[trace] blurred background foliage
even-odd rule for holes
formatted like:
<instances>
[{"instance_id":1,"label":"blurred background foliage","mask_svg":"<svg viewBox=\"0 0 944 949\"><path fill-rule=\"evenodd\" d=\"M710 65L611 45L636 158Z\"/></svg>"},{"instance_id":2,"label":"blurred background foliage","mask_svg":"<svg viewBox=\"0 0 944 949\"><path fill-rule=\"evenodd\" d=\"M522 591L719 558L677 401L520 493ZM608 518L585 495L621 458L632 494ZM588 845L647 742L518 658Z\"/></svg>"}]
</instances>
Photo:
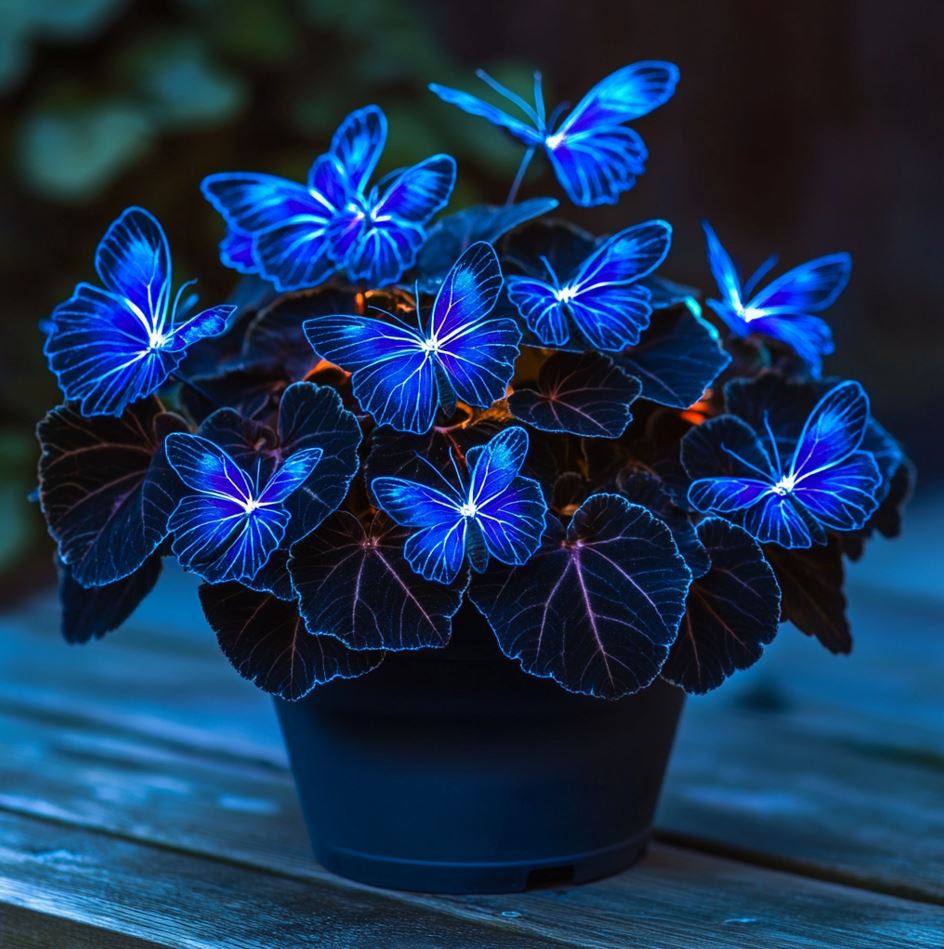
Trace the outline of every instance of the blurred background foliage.
<instances>
[{"instance_id":1,"label":"blurred background foliage","mask_svg":"<svg viewBox=\"0 0 944 949\"><path fill-rule=\"evenodd\" d=\"M0 573L50 558L38 516L23 501L34 481L36 421L59 397L45 366L37 325L79 280L91 279L94 247L110 221L128 204L142 204L161 218L170 238L177 281L197 275L204 300L223 299L234 280L216 261L221 224L197 191L200 178L214 170L259 170L301 178L347 111L374 101L384 105L392 129L381 173L444 150L460 163L454 209L479 200L503 201L521 151L480 120L463 116L424 91L429 80L474 90L477 65L530 96L531 69L544 69L549 102L575 100L608 72L640 58L669 58L681 65L682 83L671 105L638 124L651 150L649 171L618 207L566 212L582 225L603 233L652 216L667 217L677 230L667 275L708 287L699 218L710 217L724 242L752 267L776 249L787 266L840 248L852 251L856 262L851 289L830 313L839 349L829 369L861 380L873 394L877 415L908 442L927 478L942 471L939 441L926 436L941 397L940 242L942 127L930 91L939 88L939 50L944 5L918 0L893 10L881 0L797 1L788 5L725 0L714 3L544 0L541 4L480 0L475 6L406 0L0 0L0 174L0 256L6 334L0 352L0 493L5 529L0 540ZM524 194L557 194L552 178L535 165Z\"/></svg>"}]
</instances>

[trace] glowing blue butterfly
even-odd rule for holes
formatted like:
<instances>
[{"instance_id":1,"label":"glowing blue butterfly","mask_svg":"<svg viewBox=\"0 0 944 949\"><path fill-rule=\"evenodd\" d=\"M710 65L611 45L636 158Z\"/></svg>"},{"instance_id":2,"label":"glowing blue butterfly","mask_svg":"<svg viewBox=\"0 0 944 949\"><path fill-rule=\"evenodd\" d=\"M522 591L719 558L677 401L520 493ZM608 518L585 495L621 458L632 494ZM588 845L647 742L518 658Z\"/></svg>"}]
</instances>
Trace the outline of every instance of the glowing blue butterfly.
<instances>
[{"instance_id":1,"label":"glowing blue butterfly","mask_svg":"<svg viewBox=\"0 0 944 949\"><path fill-rule=\"evenodd\" d=\"M759 291L757 285L776 263L776 257L769 258L742 286L736 267L708 223L704 222L710 266L723 300L707 300L709 305L736 335L741 336L757 333L785 342L808 364L814 377L820 376L822 357L834 350L830 328L822 319L812 314L824 310L835 301L848 283L853 263L849 254L839 253L815 259L786 272Z\"/></svg>"},{"instance_id":2,"label":"glowing blue butterfly","mask_svg":"<svg viewBox=\"0 0 944 949\"><path fill-rule=\"evenodd\" d=\"M168 460L190 493L181 498L167 525L173 537L172 550L184 567L212 583L234 580L251 580L281 543L290 518L282 503L308 479L323 454L321 448L304 449L291 454L261 488L220 446L203 437L186 433L173 433L164 440Z\"/></svg>"},{"instance_id":3,"label":"glowing blue butterfly","mask_svg":"<svg viewBox=\"0 0 944 949\"><path fill-rule=\"evenodd\" d=\"M456 578L466 557L477 572L485 570L490 554L503 563L515 565L525 563L539 547L544 529L547 506L538 482L519 474L528 450L528 435L522 427L512 427L500 432L484 445L471 448L466 454L468 476L463 476L453 460L458 486L451 483L431 464L430 469L443 481L443 490L397 477L373 478L371 489L381 509L401 526L418 529L406 541L403 553L413 570L427 579L449 584Z\"/></svg>"},{"instance_id":4,"label":"glowing blue butterfly","mask_svg":"<svg viewBox=\"0 0 944 949\"><path fill-rule=\"evenodd\" d=\"M575 204L585 206L616 203L620 195L631 188L643 170L648 151L638 133L624 125L663 105L673 95L679 76L677 67L668 62L644 61L624 67L598 83L555 128L564 104L546 120L540 73L534 75L534 107L482 71L475 74L498 93L523 111L530 124L514 117L470 94L435 84L428 86L441 99L506 130L528 148L511 191L515 192L536 149L544 150L560 183Z\"/></svg>"},{"instance_id":5,"label":"glowing blue butterfly","mask_svg":"<svg viewBox=\"0 0 944 949\"><path fill-rule=\"evenodd\" d=\"M446 276L427 317L422 316L417 296L415 328L389 312L386 319L349 315L322 316L305 321L303 329L318 356L352 373L353 393L364 410L372 415L378 424L421 434L431 429L438 407L451 414L458 400L477 407L487 407L505 395L519 350L521 332L514 320L488 317L498 298L503 282L498 258L490 243L476 242L465 251Z\"/></svg>"},{"instance_id":6,"label":"glowing blue butterfly","mask_svg":"<svg viewBox=\"0 0 944 949\"><path fill-rule=\"evenodd\" d=\"M563 346L571 340L568 315L591 347L603 351L619 351L638 342L640 333L648 326L652 310L649 290L636 282L658 268L668 253L672 234L670 225L660 220L653 220L621 231L603 243L563 283L546 258L542 258L552 282L528 277L515 276L508 278L508 295L526 321L529 328L545 346Z\"/></svg>"},{"instance_id":7,"label":"glowing blue butterfly","mask_svg":"<svg viewBox=\"0 0 944 949\"><path fill-rule=\"evenodd\" d=\"M229 232L221 247L221 261L238 270L254 269L284 291L318 285L339 268L346 269L349 278L380 286L394 282L412 265L425 237L425 226L434 214L448 203L455 183L455 161L448 155L435 155L416 165L389 174L367 192L368 183L383 150L387 134L387 118L377 106L370 106L351 113L336 131L329 152L314 161L305 185L262 173L216 173L202 180L202 193L225 218Z\"/></svg>"},{"instance_id":8,"label":"glowing blue butterfly","mask_svg":"<svg viewBox=\"0 0 944 949\"><path fill-rule=\"evenodd\" d=\"M188 319L182 319L195 297L179 308L180 294L189 284L183 284L171 304L171 260L166 236L159 222L146 210L132 206L113 222L96 250L95 267L105 289L81 282L70 299L56 307L51 316L44 352L68 402L79 402L84 415L121 415L127 405L153 393L181 363L188 347L201 338L221 334L236 307L229 305L214 306Z\"/></svg>"},{"instance_id":9,"label":"glowing blue butterfly","mask_svg":"<svg viewBox=\"0 0 944 949\"><path fill-rule=\"evenodd\" d=\"M859 383L849 381L833 388L817 403L807 420L788 461L781 458L778 443L765 414L765 434L769 442L770 453L752 428L735 416L720 416L689 432L683 441L682 458L692 477L705 473L704 459L713 453L716 462L727 471L724 477L699 477L689 486L688 499L700 512L732 515L761 542L796 549L826 542L825 529L848 531L860 529L877 506L876 494L883 480L872 453L859 450L869 421L869 400Z\"/></svg>"}]
</instances>

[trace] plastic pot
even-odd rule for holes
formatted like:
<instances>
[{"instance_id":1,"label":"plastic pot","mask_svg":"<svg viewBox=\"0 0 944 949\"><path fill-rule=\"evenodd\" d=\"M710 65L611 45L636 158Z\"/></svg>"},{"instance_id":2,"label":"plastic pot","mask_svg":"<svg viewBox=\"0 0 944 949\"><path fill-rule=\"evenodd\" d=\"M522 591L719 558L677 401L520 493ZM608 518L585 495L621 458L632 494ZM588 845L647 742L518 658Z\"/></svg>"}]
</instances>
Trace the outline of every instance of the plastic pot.
<instances>
[{"instance_id":1,"label":"plastic pot","mask_svg":"<svg viewBox=\"0 0 944 949\"><path fill-rule=\"evenodd\" d=\"M552 681L531 677L501 654L488 627L472 607L464 607L455 619L453 640L446 649L388 654L380 668L360 680L329 682L298 703L275 701L316 859L332 872L366 883L389 888L445 893L493 893L596 879L634 864L645 849L683 701L683 692L659 680L642 693L612 702L567 693Z\"/></svg>"}]
</instances>

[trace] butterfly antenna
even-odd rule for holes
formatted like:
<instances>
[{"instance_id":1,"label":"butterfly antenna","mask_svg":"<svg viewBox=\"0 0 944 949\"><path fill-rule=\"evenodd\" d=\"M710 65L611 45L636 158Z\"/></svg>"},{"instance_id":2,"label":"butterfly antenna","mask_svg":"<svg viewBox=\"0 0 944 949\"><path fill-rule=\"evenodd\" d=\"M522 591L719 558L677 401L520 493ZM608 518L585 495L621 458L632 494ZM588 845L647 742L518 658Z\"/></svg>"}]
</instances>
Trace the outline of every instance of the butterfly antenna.
<instances>
[{"instance_id":1,"label":"butterfly antenna","mask_svg":"<svg viewBox=\"0 0 944 949\"><path fill-rule=\"evenodd\" d=\"M417 329L422 335L424 331L423 327L420 302L419 282L418 279L414 282L414 297L416 317Z\"/></svg>"},{"instance_id":2,"label":"butterfly antenna","mask_svg":"<svg viewBox=\"0 0 944 949\"><path fill-rule=\"evenodd\" d=\"M483 70L479 68L474 75L487 84L492 90L518 107L530 118L539 132L543 128L543 124L534 108L521 97L496 80Z\"/></svg>"},{"instance_id":3,"label":"butterfly antenna","mask_svg":"<svg viewBox=\"0 0 944 949\"><path fill-rule=\"evenodd\" d=\"M749 462L736 452L729 448L723 443L721 446L723 451L750 470L759 475L761 479L767 482L771 481L771 472L766 472Z\"/></svg>"},{"instance_id":4,"label":"butterfly antenna","mask_svg":"<svg viewBox=\"0 0 944 949\"><path fill-rule=\"evenodd\" d=\"M181 297L185 290L197 283L196 278L185 282L179 287L174 299L173 305L170 312L170 318L171 326L175 322L180 302ZM166 312L157 331L162 332L166 323Z\"/></svg>"},{"instance_id":5,"label":"butterfly antenna","mask_svg":"<svg viewBox=\"0 0 944 949\"><path fill-rule=\"evenodd\" d=\"M372 304L366 309L381 313L389 317L397 324L407 329L412 329L407 322L397 315L381 307Z\"/></svg>"},{"instance_id":6,"label":"butterfly antenna","mask_svg":"<svg viewBox=\"0 0 944 949\"><path fill-rule=\"evenodd\" d=\"M558 120L564 112L568 109L570 104L567 102L561 102L556 106L547 123L546 128L548 131L552 131Z\"/></svg>"},{"instance_id":7,"label":"butterfly antenna","mask_svg":"<svg viewBox=\"0 0 944 949\"><path fill-rule=\"evenodd\" d=\"M556 289L560 289L560 282L553 267L550 262L547 256L543 255L539 258L544 265L554 284Z\"/></svg>"},{"instance_id":8,"label":"butterfly antenna","mask_svg":"<svg viewBox=\"0 0 944 949\"><path fill-rule=\"evenodd\" d=\"M415 458L429 468L437 478L441 480L444 485L452 492L456 490L454 485L450 483L443 473L426 457L418 452L414 452ZM452 454L450 451L450 458L452 458ZM461 478L459 483L461 484Z\"/></svg>"},{"instance_id":9,"label":"butterfly antenna","mask_svg":"<svg viewBox=\"0 0 944 949\"><path fill-rule=\"evenodd\" d=\"M778 477L782 479L783 475L782 465L777 441L773 433L769 420L768 411L764 409L763 418L764 426L767 436L770 441L773 454L773 459L776 465Z\"/></svg>"},{"instance_id":10,"label":"butterfly antenna","mask_svg":"<svg viewBox=\"0 0 944 949\"><path fill-rule=\"evenodd\" d=\"M742 288L742 294L745 302L750 300L759 283L770 271L776 264L778 259L777 255L772 255L760 265L744 284Z\"/></svg>"},{"instance_id":11,"label":"butterfly antenna","mask_svg":"<svg viewBox=\"0 0 944 949\"><path fill-rule=\"evenodd\" d=\"M535 107L542 128L544 128L545 120L545 106L542 85L542 75L539 70L535 70L533 74L533 84Z\"/></svg>"}]
</instances>

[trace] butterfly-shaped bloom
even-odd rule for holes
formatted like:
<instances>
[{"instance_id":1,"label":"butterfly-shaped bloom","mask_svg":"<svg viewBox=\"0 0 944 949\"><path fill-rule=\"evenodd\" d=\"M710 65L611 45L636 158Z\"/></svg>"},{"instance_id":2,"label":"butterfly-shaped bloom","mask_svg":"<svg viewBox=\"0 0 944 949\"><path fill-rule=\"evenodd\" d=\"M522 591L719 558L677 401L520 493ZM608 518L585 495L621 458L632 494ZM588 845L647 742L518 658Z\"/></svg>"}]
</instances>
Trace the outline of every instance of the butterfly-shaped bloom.
<instances>
[{"instance_id":1,"label":"butterfly-shaped bloom","mask_svg":"<svg viewBox=\"0 0 944 949\"><path fill-rule=\"evenodd\" d=\"M121 415L127 405L153 393L181 363L188 347L197 340L222 333L236 307L229 305L214 306L186 320L179 304L182 288L171 302L171 260L166 236L159 222L145 209L130 207L112 223L98 247L94 264L104 287L79 282L71 298L54 309L49 323L45 352L67 401L78 402L84 415Z\"/></svg>"},{"instance_id":2,"label":"butterfly-shaped bloom","mask_svg":"<svg viewBox=\"0 0 944 949\"><path fill-rule=\"evenodd\" d=\"M561 107L546 119L540 73L535 73L533 106L480 70L475 74L498 93L522 110L528 121L523 121L468 93L435 84L428 86L441 99L504 129L528 148L518 179L535 151L540 149L546 154L560 183L574 203L581 206L615 204L621 194L630 189L643 171L648 153L640 135L623 124L645 115L666 102L673 95L679 76L677 67L668 62L644 61L620 69L601 81L557 125Z\"/></svg>"},{"instance_id":3,"label":"butterfly-shaped bloom","mask_svg":"<svg viewBox=\"0 0 944 949\"><path fill-rule=\"evenodd\" d=\"M221 246L221 262L242 271L256 271L284 291L319 285L338 269L345 269L351 281L363 280L376 288L395 281L412 265L425 237L425 227L433 215L448 203L455 183L455 161L443 153L386 176L368 191L368 183L383 150L387 134L387 118L377 106L370 106L351 113L336 131L329 152L314 161L305 185L270 175L251 173L224 173L207 176L201 184L204 195L223 216L230 230Z\"/></svg>"},{"instance_id":4,"label":"butterfly-shaped bloom","mask_svg":"<svg viewBox=\"0 0 944 949\"><path fill-rule=\"evenodd\" d=\"M859 449L869 421L869 400L858 382L845 382L831 389L813 408L789 457L782 457L778 439L765 414L765 432L758 433L736 416L720 416L690 431L683 440L682 461L694 480L688 491L689 502L700 512L722 514L738 521L762 543L774 543L787 548L802 548L826 541L825 530L844 531L860 530L875 509L882 478L873 454ZM714 467L719 476L705 476Z\"/></svg>"},{"instance_id":5,"label":"butterfly-shaped bloom","mask_svg":"<svg viewBox=\"0 0 944 949\"><path fill-rule=\"evenodd\" d=\"M457 486L431 466L431 471L442 480L442 488L436 488L397 477L378 477L371 482L371 490L380 508L401 526L417 529L404 544L404 554L412 569L427 579L449 584L456 578L466 557L478 572L485 570L490 554L503 563L515 565L525 563L539 547L544 529L547 506L538 482L519 474L528 450L528 435L522 427L511 427L497 434L484 445L471 448L466 454L467 474L463 475L456 466Z\"/></svg>"},{"instance_id":6,"label":"butterfly-shaped bloom","mask_svg":"<svg viewBox=\"0 0 944 949\"><path fill-rule=\"evenodd\" d=\"M478 242L468 248L450 270L438 292L431 310L424 317L417 298L415 327L388 312L385 319L352 315L335 315L312 318L304 323L304 332L318 356L352 373L353 392L363 409L372 415L377 423L403 431L423 433L430 429L440 406L449 414L454 410L457 399L475 407L487 407L504 396L518 355L521 332L513 319L488 318L497 301L503 282L498 258L490 243Z\"/></svg>"},{"instance_id":7,"label":"butterfly-shaped bloom","mask_svg":"<svg viewBox=\"0 0 944 949\"><path fill-rule=\"evenodd\" d=\"M638 342L640 334L649 324L652 309L650 290L637 282L657 268L667 255L671 242L671 226L664 221L654 220L624 230L611 237L589 255L573 274L558 276L547 259L542 259L552 282L529 277L515 276L508 278L508 295L526 321L529 328L544 345L559 347L569 343L571 336L568 316L591 348L603 351L619 351Z\"/></svg>"},{"instance_id":8,"label":"butterfly-shaped bloom","mask_svg":"<svg viewBox=\"0 0 944 949\"><path fill-rule=\"evenodd\" d=\"M734 334L742 337L755 333L785 342L808 364L814 377L820 376L823 356L834 351L831 329L823 320L814 314L826 309L835 301L848 283L853 263L849 254L839 253L821 257L798 266L781 275L762 289L757 289L760 281L776 263L776 258L770 258L742 285L737 269L711 227L704 222L710 266L722 299L706 301Z\"/></svg>"},{"instance_id":9,"label":"butterfly-shaped bloom","mask_svg":"<svg viewBox=\"0 0 944 949\"><path fill-rule=\"evenodd\" d=\"M221 447L201 436L184 433L173 433L164 440L167 458L187 490L171 516L168 527L173 537L172 549L182 565L212 583L252 579L280 545L290 518L283 505L287 498L307 480L323 455L320 447L304 449L291 454L263 485L259 485Z\"/></svg>"}]
</instances>

